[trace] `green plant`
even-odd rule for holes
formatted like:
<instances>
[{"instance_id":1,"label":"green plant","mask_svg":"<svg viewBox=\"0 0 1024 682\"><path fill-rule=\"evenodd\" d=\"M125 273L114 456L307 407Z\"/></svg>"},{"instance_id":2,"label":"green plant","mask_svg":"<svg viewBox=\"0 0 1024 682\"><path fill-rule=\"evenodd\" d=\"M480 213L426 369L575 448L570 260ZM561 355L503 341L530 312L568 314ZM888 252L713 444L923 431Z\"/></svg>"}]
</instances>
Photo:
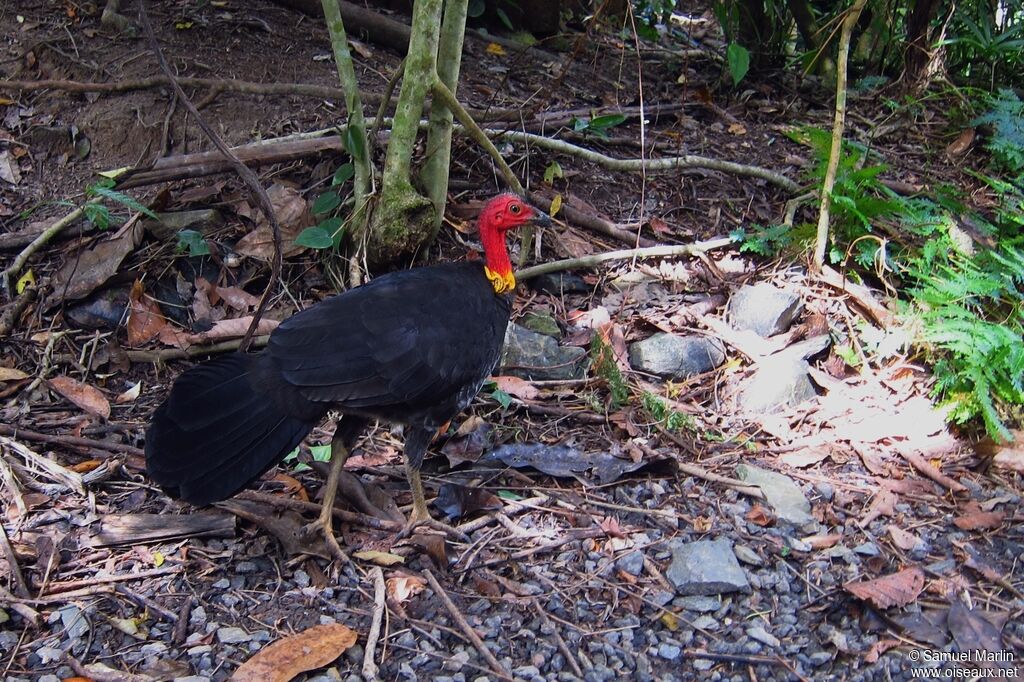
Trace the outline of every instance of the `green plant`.
<instances>
[{"instance_id":1,"label":"green plant","mask_svg":"<svg viewBox=\"0 0 1024 682\"><path fill-rule=\"evenodd\" d=\"M1011 89L1001 89L999 93L988 97L988 111L973 121L973 125L991 125L992 131L986 142L986 146L992 154L993 158L1001 168L1013 176L1018 185L1024 184L1024 104Z\"/></svg>"},{"instance_id":2,"label":"green plant","mask_svg":"<svg viewBox=\"0 0 1024 682\"><path fill-rule=\"evenodd\" d=\"M727 64L734 86L738 85L748 72L750 64L750 54L748 49L737 43L733 42L728 45L727 52Z\"/></svg>"},{"instance_id":3,"label":"green plant","mask_svg":"<svg viewBox=\"0 0 1024 682\"><path fill-rule=\"evenodd\" d=\"M951 61L956 71L968 78L975 75L974 71L980 64L988 68L988 86L994 89L999 75L1005 73L1012 78L1019 78L1019 66L1024 56L1024 24L1021 20L1020 10L1007 12L1005 25L998 26L991 6L981 3L965 12L956 13L957 20L952 29L954 36L940 44L951 48Z\"/></svg>"},{"instance_id":4,"label":"green plant","mask_svg":"<svg viewBox=\"0 0 1024 682\"><path fill-rule=\"evenodd\" d=\"M762 226L754 224L749 230L742 228L738 228L730 233L729 237L740 244L740 252L748 252L767 257L772 257L780 253L792 251L798 249L804 250L810 246L814 237L814 230L812 225L804 224L793 226L781 224Z\"/></svg>"},{"instance_id":5,"label":"green plant","mask_svg":"<svg viewBox=\"0 0 1024 682\"><path fill-rule=\"evenodd\" d=\"M665 401L651 392L645 391L641 397L641 405L650 419L659 424L666 430L672 432L683 430L696 430L696 423L692 416L671 409Z\"/></svg>"},{"instance_id":6,"label":"green plant","mask_svg":"<svg viewBox=\"0 0 1024 682\"><path fill-rule=\"evenodd\" d=\"M598 334L594 334L590 346L591 367L597 376L604 380L609 391L610 407L613 411L619 409L628 402L630 395L629 387L615 359L612 347Z\"/></svg>"},{"instance_id":7,"label":"green plant","mask_svg":"<svg viewBox=\"0 0 1024 682\"><path fill-rule=\"evenodd\" d=\"M310 210L320 221L317 225L306 228L294 239L297 245L320 250L338 247L345 234L347 223L336 213L343 203L339 188L354 176L354 167L352 163L345 163L340 166L332 177L331 189L317 196Z\"/></svg>"},{"instance_id":8,"label":"green plant","mask_svg":"<svg viewBox=\"0 0 1024 682\"><path fill-rule=\"evenodd\" d=\"M87 187L85 193L88 198L97 198L106 199L122 205L131 210L142 213L150 218L157 219L156 214L129 195L113 189L116 183L113 179L103 178ZM91 202L84 205L83 210L85 216L97 229L104 230L110 226L112 217L109 208L100 202Z\"/></svg>"},{"instance_id":9,"label":"green plant","mask_svg":"<svg viewBox=\"0 0 1024 682\"><path fill-rule=\"evenodd\" d=\"M597 116L589 119L573 117L570 122L574 131L604 140L608 139L608 130L623 123L626 119L626 116L621 114L609 114L607 115Z\"/></svg>"}]
</instances>

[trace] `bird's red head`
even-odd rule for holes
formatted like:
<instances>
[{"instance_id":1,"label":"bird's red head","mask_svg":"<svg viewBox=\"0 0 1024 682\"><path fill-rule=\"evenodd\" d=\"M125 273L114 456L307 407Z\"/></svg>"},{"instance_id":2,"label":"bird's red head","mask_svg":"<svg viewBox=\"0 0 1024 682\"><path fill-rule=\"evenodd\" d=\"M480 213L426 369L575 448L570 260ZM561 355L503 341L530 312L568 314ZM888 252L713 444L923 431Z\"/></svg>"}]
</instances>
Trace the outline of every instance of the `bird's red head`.
<instances>
[{"instance_id":1,"label":"bird's red head","mask_svg":"<svg viewBox=\"0 0 1024 682\"><path fill-rule=\"evenodd\" d=\"M503 193L491 199L484 205L478 220L480 237L485 256L485 272L497 293L503 294L513 290L516 285L505 241L505 233L526 224L550 225L550 218L545 213L527 203L523 198L513 193Z\"/></svg>"}]
</instances>

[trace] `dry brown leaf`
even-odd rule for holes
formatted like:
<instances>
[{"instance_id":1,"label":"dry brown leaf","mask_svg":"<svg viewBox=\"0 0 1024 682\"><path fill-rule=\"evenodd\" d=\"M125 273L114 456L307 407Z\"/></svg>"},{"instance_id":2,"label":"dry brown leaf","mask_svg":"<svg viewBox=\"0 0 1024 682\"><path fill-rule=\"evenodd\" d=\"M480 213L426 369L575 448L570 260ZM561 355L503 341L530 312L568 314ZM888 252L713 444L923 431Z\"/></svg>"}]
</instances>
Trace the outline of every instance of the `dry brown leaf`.
<instances>
[{"instance_id":1,"label":"dry brown leaf","mask_svg":"<svg viewBox=\"0 0 1024 682\"><path fill-rule=\"evenodd\" d=\"M783 463L796 468L803 468L817 463L829 457L830 454L828 450L823 448L802 448L802 449L782 454L779 458Z\"/></svg>"},{"instance_id":2,"label":"dry brown leaf","mask_svg":"<svg viewBox=\"0 0 1024 682\"><path fill-rule=\"evenodd\" d=\"M1013 441L1007 445L998 446L999 448L992 460L995 466L1024 473L1024 431L1020 430L1012 430L1011 432L1014 437Z\"/></svg>"},{"instance_id":3,"label":"dry brown leaf","mask_svg":"<svg viewBox=\"0 0 1024 682\"><path fill-rule=\"evenodd\" d=\"M366 561L387 567L402 563L405 561L404 557L392 553L375 550L364 550L353 553L353 557L361 560Z\"/></svg>"},{"instance_id":4,"label":"dry brown leaf","mask_svg":"<svg viewBox=\"0 0 1024 682\"><path fill-rule=\"evenodd\" d=\"M608 537L617 538L625 538L626 536L616 518L609 516L603 518L599 523L599 527L603 530Z\"/></svg>"},{"instance_id":5,"label":"dry brown leaf","mask_svg":"<svg viewBox=\"0 0 1024 682\"><path fill-rule=\"evenodd\" d=\"M873 499L865 516L857 522L862 529L882 515L891 516L895 514L895 505L898 500L896 494L887 489L880 489Z\"/></svg>"},{"instance_id":6,"label":"dry brown leaf","mask_svg":"<svg viewBox=\"0 0 1024 682\"><path fill-rule=\"evenodd\" d=\"M404 603L417 594L421 592L425 589L426 583L425 579L417 576L407 575L397 575L387 579L386 584L386 590L389 597L399 603Z\"/></svg>"},{"instance_id":7,"label":"dry brown leaf","mask_svg":"<svg viewBox=\"0 0 1024 682\"><path fill-rule=\"evenodd\" d=\"M295 244L294 240L304 229L313 225L314 221L306 201L296 189L276 184L266 190L281 229L282 249L285 259L303 252L304 247ZM257 219L257 227L237 242L234 250L239 254L268 261L272 259L274 254L273 236L265 217L260 213Z\"/></svg>"},{"instance_id":8,"label":"dry brown leaf","mask_svg":"<svg viewBox=\"0 0 1024 682\"><path fill-rule=\"evenodd\" d=\"M168 325L158 304L145 295L143 284L140 280L135 280L130 295L129 314L127 325L127 339L129 347L138 347L158 337L163 329Z\"/></svg>"},{"instance_id":9,"label":"dry brown leaf","mask_svg":"<svg viewBox=\"0 0 1024 682\"><path fill-rule=\"evenodd\" d=\"M905 551L910 551L918 544L919 540L917 536L910 532L904 530L893 524L890 524L887 529L890 536L897 547Z\"/></svg>"},{"instance_id":10,"label":"dry brown leaf","mask_svg":"<svg viewBox=\"0 0 1024 682\"><path fill-rule=\"evenodd\" d=\"M29 375L22 371L16 368L0 367L0 382L15 381L27 379Z\"/></svg>"},{"instance_id":11,"label":"dry brown leaf","mask_svg":"<svg viewBox=\"0 0 1024 682\"><path fill-rule=\"evenodd\" d=\"M881 609L885 609L895 606L905 606L913 602L923 590L924 584L924 572L919 568L913 567L908 569L872 580L846 583L843 588L859 599L869 602Z\"/></svg>"},{"instance_id":12,"label":"dry brown leaf","mask_svg":"<svg viewBox=\"0 0 1024 682\"><path fill-rule=\"evenodd\" d=\"M947 146L946 150L946 154L951 158L959 157L966 153L972 145L976 136L976 132L974 128L965 128L956 139Z\"/></svg>"},{"instance_id":13,"label":"dry brown leaf","mask_svg":"<svg viewBox=\"0 0 1024 682\"><path fill-rule=\"evenodd\" d=\"M136 222L121 231L100 241L76 254L72 254L52 278L51 283L52 294L48 296L42 307L47 310L65 301L77 300L85 297L105 283L118 272L122 262L135 248L141 239L143 232L141 222Z\"/></svg>"},{"instance_id":14,"label":"dry brown leaf","mask_svg":"<svg viewBox=\"0 0 1024 682\"><path fill-rule=\"evenodd\" d=\"M74 472L82 474L87 473L97 468L103 464L103 460L91 459L80 462L69 467Z\"/></svg>"},{"instance_id":15,"label":"dry brown leaf","mask_svg":"<svg viewBox=\"0 0 1024 682\"><path fill-rule=\"evenodd\" d=\"M1005 512L997 511L988 512L979 510L968 512L954 519L953 523L962 530L970 531L995 528L1001 525L1005 517Z\"/></svg>"},{"instance_id":16,"label":"dry brown leaf","mask_svg":"<svg viewBox=\"0 0 1024 682\"><path fill-rule=\"evenodd\" d=\"M67 400L83 410L106 419L110 417L110 403L102 393L94 387L66 376L58 376L48 380L50 387Z\"/></svg>"},{"instance_id":17,"label":"dry brown leaf","mask_svg":"<svg viewBox=\"0 0 1024 682\"><path fill-rule=\"evenodd\" d=\"M215 287L216 294L230 307L241 312L245 312L256 307L259 303L259 297L249 293L238 287Z\"/></svg>"},{"instance_id":18,"label":"dry brown leaf","mask_svg":"<svg viewBox=\"0 0 1024 682\"><path fill-rule=\"evenodd\" d=\"M141 391L141 381L135 383L115 398L115 404L123 404L135 401L139 396Z\"/></svg>"},{"instance_id":19,"label":"dry brown leaf","mask_svg":"<svg viewBox=\"0 0 1024 682\"><path fill-rule=\"evenodd\" d=\"M301 673L328 665L357 642L357 632L343 625L335 623L314 626L296 634L277 641L261 650L238 668L230 679L234 682L287 682Z\"/></svg>"},{"instance_id":20,"label":"dry brown leaf","mask_svg":"<svg viewBox=\"0 0 1024 682\"><path fill-rule=\"evenodd\" d=\"M215 322L225 317L221 309L219 317L216 313L214 308L217 298L216 287L204 278L198 276L195 281L195 290L193 294L192 305L192 312L195 319L210 322Z\"/></svg>"},{"instance_id":21,"label":"dry brown leaf","mask_svg":"<svg viewBox=\"0 0 1024 682\"><path fill-rule=\"evenodd\" d=\"M532 400L538 398L540 391L533 384L526 380L513 376L495 376L490 378L496 385L498 389L515 397L525 400Z\"/></svg>"},{"instance_id":22,"label":"dry brown leaf","mask_svg":"<svg viewBox=\"0 0 1024 682\"><path fill-rule=\"evenodd\" d=\"M185 339L187 344L198 344L213 341L243 337L252 321L252 316L247 317L221 320L215 323L209 330L199 333L186 335ZM255 335L265 335L270 333L281 323L277 320L261 319L257 327Z\"/></svg>"},{"instance_id":23,"label":"dry brown leaf","mask_svg":"<svg viewBox=\"0 0 1024 682\"><path fill-rule=\"evenodd\" d=\"M754 524L762 527L766 527L774 524L776 519L774 514L759 503L755 503L753 507L745 516L746 520Z\"/></svg>"},{"instance_id":24,"label":"dry brown leaf","mask_svg":"<svg viewBox=\"0 0 1024 682\"><path fill-rule=\"evenodd\" d=\"M873 644L870 649L865 655L864 660L868 663L875 663L885 652L904 643L899 640L887 638L878 641Z\"/></svg>"},{"instance_id":25,"label":"dry brown leaf","mask_svg":"<svg viewBox=\"0 0 1024 682\"><path fill-rule=\"evenodd\" d=\"M809 536L802 539L802 542L808 544L811 548L816 550L829 548L837 544L842 538L842 534L829 534L825 535L821 535Z\"/></svg>"}]
</instances>

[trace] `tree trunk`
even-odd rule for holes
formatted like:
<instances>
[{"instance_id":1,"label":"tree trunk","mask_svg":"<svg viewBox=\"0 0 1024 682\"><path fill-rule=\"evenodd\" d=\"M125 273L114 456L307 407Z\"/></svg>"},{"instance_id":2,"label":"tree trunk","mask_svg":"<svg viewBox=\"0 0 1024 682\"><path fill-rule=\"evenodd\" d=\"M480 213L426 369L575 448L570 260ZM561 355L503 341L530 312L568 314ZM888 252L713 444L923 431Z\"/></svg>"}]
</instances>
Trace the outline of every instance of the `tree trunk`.
<instances>
[{"instance_id":1,"label":"tree trunk","mask_svg":"<svg viewBox=\"0 0 1024 682\"><path fill-rule=\"evenodd\" d=\"M929 68L932 58L930 47L930 26L936 15L940 0L915 0L906 20L906 42L904 64L904 71L907 84L910 90L919 92L927 88L931 72Z\"/></svg>"}]
</instances>

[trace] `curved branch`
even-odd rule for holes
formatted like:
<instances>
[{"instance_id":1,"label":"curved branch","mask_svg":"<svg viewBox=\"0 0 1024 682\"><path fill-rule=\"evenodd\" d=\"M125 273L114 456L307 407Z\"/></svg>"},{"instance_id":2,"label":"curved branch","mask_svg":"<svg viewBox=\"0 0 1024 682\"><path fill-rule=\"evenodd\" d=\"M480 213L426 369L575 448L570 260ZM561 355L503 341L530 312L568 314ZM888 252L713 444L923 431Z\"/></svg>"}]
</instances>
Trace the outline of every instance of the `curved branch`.
<instances>
[{"instance_id":1,"label":"curved branch","mask_svg":"<svg viewBox=\"0 0 1024 682\"><path fill-rule=\"evenodd\" d=\"M516 280L524 280L541 275L578 268L588 268L610 261L629 260L635 258L659 258L698 254L730 245L735 241L726 237L681 245L667 245L633 249L620 250L596 254L570 259L549 262L523 269L516 273Z\"/></svg>"}]
</instances>

